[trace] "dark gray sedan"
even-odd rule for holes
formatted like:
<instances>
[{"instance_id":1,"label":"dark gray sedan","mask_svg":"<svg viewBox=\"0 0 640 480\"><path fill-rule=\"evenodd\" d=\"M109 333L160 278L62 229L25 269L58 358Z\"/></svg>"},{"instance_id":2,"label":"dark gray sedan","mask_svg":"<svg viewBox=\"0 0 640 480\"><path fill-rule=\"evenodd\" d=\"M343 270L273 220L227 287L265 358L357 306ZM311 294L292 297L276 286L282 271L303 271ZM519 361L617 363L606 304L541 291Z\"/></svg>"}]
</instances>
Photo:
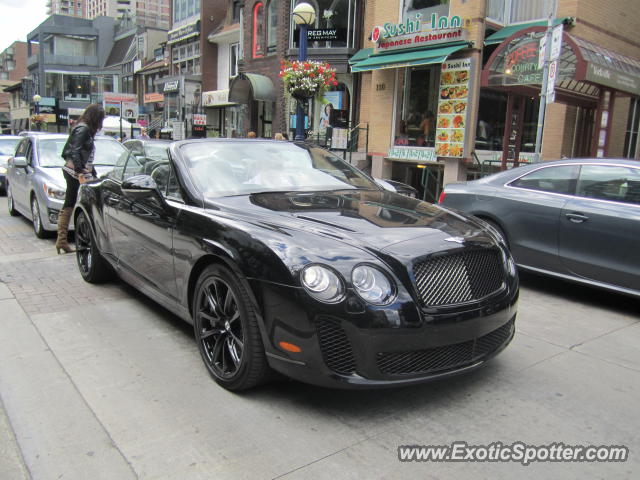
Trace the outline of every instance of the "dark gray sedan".
<instances>
[{"instance_id":1,"label":"dark gray sedan","mask_svg":"<svg viewBox=\"0 0 640 480\"><path fill-rule=\"evenodd\" d=\"M640 297L640 162L628 160L606 159L577 159L535 164L506 171L471 182L447 185L440 198L439 203L474 215L486 221L506 238L518 266L524 269L604 288Z\"/></svg>"}]
</instances>

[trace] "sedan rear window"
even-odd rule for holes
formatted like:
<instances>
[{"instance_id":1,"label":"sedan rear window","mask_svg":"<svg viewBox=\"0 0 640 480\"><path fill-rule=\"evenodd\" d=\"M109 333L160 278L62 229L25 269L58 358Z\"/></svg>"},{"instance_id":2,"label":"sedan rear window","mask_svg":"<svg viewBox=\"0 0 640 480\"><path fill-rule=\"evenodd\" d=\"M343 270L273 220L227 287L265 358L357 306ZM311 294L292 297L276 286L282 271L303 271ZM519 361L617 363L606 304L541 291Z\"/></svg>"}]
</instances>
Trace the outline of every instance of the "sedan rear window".
<instances>
[{"instance_id":1,"label":"sedan rear window","mask_svg":"<svg viewBox=\"0 0 640 480\"><path fill-rule=\"evenodd\" d=\"M628 167L608 165L583 165L580 174L577 192L577 196L627 203L640 204L640 169Z\"/></svg>"},{"instance_id":2,"label":"sedan rear window","mask_svg":"<svg viewBox=\"0 0 640 480\"><path fill-rule=\"evenodd\" d=\"M562 194L574 194L576 186L579 165L567 165L565 166L553 166L541 168L523 176L510 183L509 186Z\"/></svg>"}]
</instances>

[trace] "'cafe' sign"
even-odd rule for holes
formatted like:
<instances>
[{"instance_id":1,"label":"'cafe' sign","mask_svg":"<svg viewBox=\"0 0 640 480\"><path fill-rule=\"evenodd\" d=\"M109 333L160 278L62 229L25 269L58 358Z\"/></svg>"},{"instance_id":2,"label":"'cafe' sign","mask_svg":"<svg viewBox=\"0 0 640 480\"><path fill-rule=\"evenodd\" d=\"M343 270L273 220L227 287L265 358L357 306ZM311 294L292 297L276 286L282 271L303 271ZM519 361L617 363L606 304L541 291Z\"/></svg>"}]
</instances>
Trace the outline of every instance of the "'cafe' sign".
<instances>
[{"instance_id":1,"label":"'cafe' sign","mask_svg":"<svg viewBox=\"0 0 640 480\"><path fill-rule=\"evenodd\" d=\"M376 45L377 52L426 46L455 41L467 40L468 36L467 28L470 24L470 19L463 19L459 16L439 16L433 13L429 21L422 20L422 14L416 14L414 18L398 24L388 22L381 26L375 26L370 37Z\"/></svg>"}]
</instances>

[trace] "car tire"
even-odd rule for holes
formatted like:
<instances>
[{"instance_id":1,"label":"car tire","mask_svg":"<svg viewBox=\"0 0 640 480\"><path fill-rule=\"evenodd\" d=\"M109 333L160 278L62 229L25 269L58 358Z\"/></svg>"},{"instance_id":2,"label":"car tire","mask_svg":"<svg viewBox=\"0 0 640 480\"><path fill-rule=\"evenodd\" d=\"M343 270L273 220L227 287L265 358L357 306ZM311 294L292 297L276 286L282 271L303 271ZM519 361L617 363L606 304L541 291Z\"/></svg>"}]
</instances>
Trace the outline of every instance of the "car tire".
<instances>
[{"instance_id":1,"label":"car tire","mask_svg":"<svg viewBox=\"0 0 640 480\"><path fill-rule=\"evenodd\" d=\"M42 220L40 214L40 207L36 196L32 194L31 201L31 205L32 223L34 230L36 236L41 239L47 238L49 236L47 231L43 228Z\"/></svg>"},{"instance_id":2,"label":"car tire","mask_svg":"<svg viewBox=\"0 0 640 480\"><path fill-rule=\"evenodd\" d=\"M19 213L15 208L14 202L9 184L8 183L6 187L7 199L8 211L10 215L15 217L19 215Z\"/></svg>"},{"instance_id":3,"label":"car tire","mask_svg":"<svg viewBox=\"0 0 640 480\"><path fill-rule=\"evenodd\" d=\"M209 373L219 385L230 391L237 391L249 389L267 381L271 375L266 357L259 328L257 316L244 284L228 269L220 265L210 265L203 270L196 284L193 297L192 314L195 338L204 363Z\"/></svg>"},{"instance_id":4,"label":"car tire","mask_svg":"<svg viewBox=\"0 0 640 480\"><path fill-rule=\"evenodd\" d=\"M75 228L76 252L76 259L80 273L83 279L89 283L101 283L111 278L112 274L111 268L107 262L102 256L98 250L88 217L81 211L76 219Z\"/></svg>"}]
</instances>

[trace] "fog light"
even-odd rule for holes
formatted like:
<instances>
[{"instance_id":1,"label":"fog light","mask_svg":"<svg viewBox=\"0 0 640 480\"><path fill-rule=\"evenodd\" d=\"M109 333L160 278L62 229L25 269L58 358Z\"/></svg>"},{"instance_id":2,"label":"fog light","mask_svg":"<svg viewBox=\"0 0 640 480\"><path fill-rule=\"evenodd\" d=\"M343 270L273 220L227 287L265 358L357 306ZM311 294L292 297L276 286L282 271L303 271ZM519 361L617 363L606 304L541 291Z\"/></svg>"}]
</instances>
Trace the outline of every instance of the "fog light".
<instances>
[{"instance_id":1,"label":"fog light","mask_svg":"<svg viewBox=\"0 0 640 480\"><path fill-rule=\"evenodd\" d=\"M59 212L54 210L50 210L48 215L50 223L54 223L53 224L57 223L58 219Z\"/></svg>"}]
</instances>

